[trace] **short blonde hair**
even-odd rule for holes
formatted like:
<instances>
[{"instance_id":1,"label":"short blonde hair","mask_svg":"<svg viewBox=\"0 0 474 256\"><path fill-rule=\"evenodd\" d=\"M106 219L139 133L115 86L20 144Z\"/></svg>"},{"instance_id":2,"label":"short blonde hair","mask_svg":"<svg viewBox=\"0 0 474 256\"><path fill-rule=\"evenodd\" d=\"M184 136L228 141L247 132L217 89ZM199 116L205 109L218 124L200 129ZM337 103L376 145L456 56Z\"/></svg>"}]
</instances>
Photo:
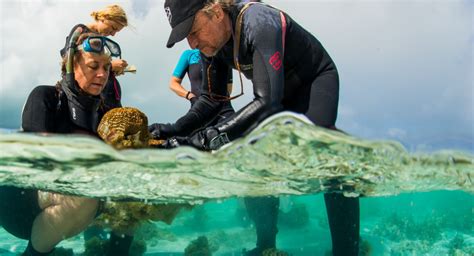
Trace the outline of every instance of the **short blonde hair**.
<instances>
[{"instance_id":1,"label":"short blonde hair","mask_svg":"<svg viewBox=\"0 0 474 256\"><path fill-rule=\"evenodd\" d=\"M97 11L93 11L90 15L97 21L102 20L110 20L118 23L124 26L124 27L128 26L128 21L127 16L123 8L118 5L110 5L108 6L102 10Z\"/></svg>"}]
</instances>

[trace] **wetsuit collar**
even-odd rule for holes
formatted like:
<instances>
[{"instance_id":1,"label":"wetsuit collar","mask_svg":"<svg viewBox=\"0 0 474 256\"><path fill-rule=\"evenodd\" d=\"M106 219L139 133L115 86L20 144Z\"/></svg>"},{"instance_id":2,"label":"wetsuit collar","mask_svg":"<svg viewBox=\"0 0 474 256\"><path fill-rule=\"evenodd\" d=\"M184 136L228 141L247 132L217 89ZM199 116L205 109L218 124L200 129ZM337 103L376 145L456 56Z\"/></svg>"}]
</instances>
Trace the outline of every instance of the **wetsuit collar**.
<instances>
[{"instance_id":1,"label":"wetsuit collar","mask_svg":"<svg viewBox=\"0 0 474 256\"><path fill-rule=\"evenodd\" d=\"M75 80L70 78L69 79L63 78L60 82L62 90L66 95L68 100L68 104L70 116L70 120L76 125L82 128L92 132L96 133L99 122L99 116L98 112L101 102L100 96L91 96L86 94L80 90Z\"/></svg>"}]
</instances>

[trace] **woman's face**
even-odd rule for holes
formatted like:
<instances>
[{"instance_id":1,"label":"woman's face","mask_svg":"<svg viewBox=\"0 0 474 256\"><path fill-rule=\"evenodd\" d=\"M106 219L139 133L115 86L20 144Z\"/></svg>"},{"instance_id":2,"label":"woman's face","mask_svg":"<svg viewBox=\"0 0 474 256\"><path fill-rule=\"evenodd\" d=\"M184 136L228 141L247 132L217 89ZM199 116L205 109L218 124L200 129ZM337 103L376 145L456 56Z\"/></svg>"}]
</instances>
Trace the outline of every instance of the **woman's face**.
<instances>
[{"instance_id":1,"label":"woman's face","mask_svg":"<svg viewBox=\"0 0 474 256\"><path fill-rule=\"evenodd\" d=\"M100 54L80 51L78 55L74 60L74 71L75 79L82 90L88 94L96 96L100 94L104 88L108 79L109 72L111 65L111 58L105 54Z\"/></svg>"},{"instance_id":2,"label":"woman's face","mask_svg":"<svg viewBox=\"0 0 474 256\"><path fill-rule=\"evenodd\" d=\"M113 36L118 32L122 30L124 26L117 22L111 20L107 20L105 19L103 20L99 20L97 24L97 32L102 35L105 36Z\"/></svg>"},{"instance_id":3,"label":"woman's face","mask_svg":"<svg viewBox=\"0 0 474 256\"><path fill-rule=\"evenodd\" d=\"M210 17L200 10L196 15L191 31L187 37L188 42L191 48L195 49L199 49L205 56L210 57L215 55L225 44L230 38L231 34L227 28L225 22L226 17L227 19L227 14L225 14L220 6L216 5L218 6L213 10L217 13L213 13Z\"/></svg>"}]
</instances>

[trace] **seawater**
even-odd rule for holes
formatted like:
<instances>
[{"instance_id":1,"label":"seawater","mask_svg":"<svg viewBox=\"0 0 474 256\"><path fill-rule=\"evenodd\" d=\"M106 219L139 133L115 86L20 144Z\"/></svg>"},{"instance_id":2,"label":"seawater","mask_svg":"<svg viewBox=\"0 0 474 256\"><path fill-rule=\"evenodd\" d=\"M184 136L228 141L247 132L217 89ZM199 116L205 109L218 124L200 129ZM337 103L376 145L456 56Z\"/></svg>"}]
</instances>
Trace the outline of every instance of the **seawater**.
<instances>
[{"instance_id":1,"label":"seawater","mask_svg":"<svg viewBox=\"0 0 474 256\"><path fill-rule=\"evenodd\" d=\"M398 143L391 141L367 141L312 126L298 116L284 114L268 120L246 137L212 154L200 152L190 148L116 151L99 141L87 137L69 136L34 135L2 131L0 135L0 185L10 185L106 199L108 201L128 201L159 204L177 203L194 205L191 210L182 210L171 225L160 222L147 222L141 226L136 236L136 253L146 248L145 255L182 255L186 247L200 236L205 236L214 255L240 255L241 250L254 248L256 239L254 228L247 216L241 198L247 196L278 195L281 199L277 247L294 255L327 255L331 242L322 192L343 193L347 196L361 196L361 255L474 255L473 209L474 203L472 179L474 174L474 158L469 152L445 151L425 153L409 153ZM26 245L25 241L17 239L0 229L0 255L11 255L22 252ZM59 246L72 249L77 254L84 253L84 241L80 235L62 242Z\"/></svg>"}]
</instances>

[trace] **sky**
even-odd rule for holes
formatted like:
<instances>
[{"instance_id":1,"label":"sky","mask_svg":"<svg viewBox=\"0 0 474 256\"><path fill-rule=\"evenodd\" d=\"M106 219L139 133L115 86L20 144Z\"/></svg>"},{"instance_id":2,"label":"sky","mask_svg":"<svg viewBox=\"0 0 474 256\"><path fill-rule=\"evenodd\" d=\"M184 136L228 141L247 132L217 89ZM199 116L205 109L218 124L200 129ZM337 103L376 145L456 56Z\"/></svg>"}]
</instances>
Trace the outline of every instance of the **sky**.
<instances>
[{"instance_id":1,"label":"sky","mask_svg":"<svg viewBox=\"0 0 474 256\"><path fill-rule=\"evenodd\" d=\"M473 84L474 2L469 0L447 0L439 1L417 0L412 1L404 0L268 0L267 2L283 10L320 40L337 65L341 80L339 113L337 127L355 136L367 139L397 140L413 151L426 151L442 149L460 149L474 152L474 88ZM168 87L168 81L182 51L189 47L184 40L171 49L165 47L170 30L163 7L164 1L152 0L119 1L85 0L0 0L0 128L20 128L22 107L30 91L37 85L54 85L59 78L60 63L59 50L64 44L66 35L75 24L93 22L90 13L113 3L120 4L126 11L132 26L121 31L113 39L121 44L123 59L137 67L138 72L119 77L123 94L122 105L136 107L146 113L150 122L173 122L189 110L189 103L175 95ZM244 87L245 95L233 102L237 110L252 100L252 84L246 80ZM189 82L185 80L184 86L189 88Z\"/></svg>"}]
</instances>

